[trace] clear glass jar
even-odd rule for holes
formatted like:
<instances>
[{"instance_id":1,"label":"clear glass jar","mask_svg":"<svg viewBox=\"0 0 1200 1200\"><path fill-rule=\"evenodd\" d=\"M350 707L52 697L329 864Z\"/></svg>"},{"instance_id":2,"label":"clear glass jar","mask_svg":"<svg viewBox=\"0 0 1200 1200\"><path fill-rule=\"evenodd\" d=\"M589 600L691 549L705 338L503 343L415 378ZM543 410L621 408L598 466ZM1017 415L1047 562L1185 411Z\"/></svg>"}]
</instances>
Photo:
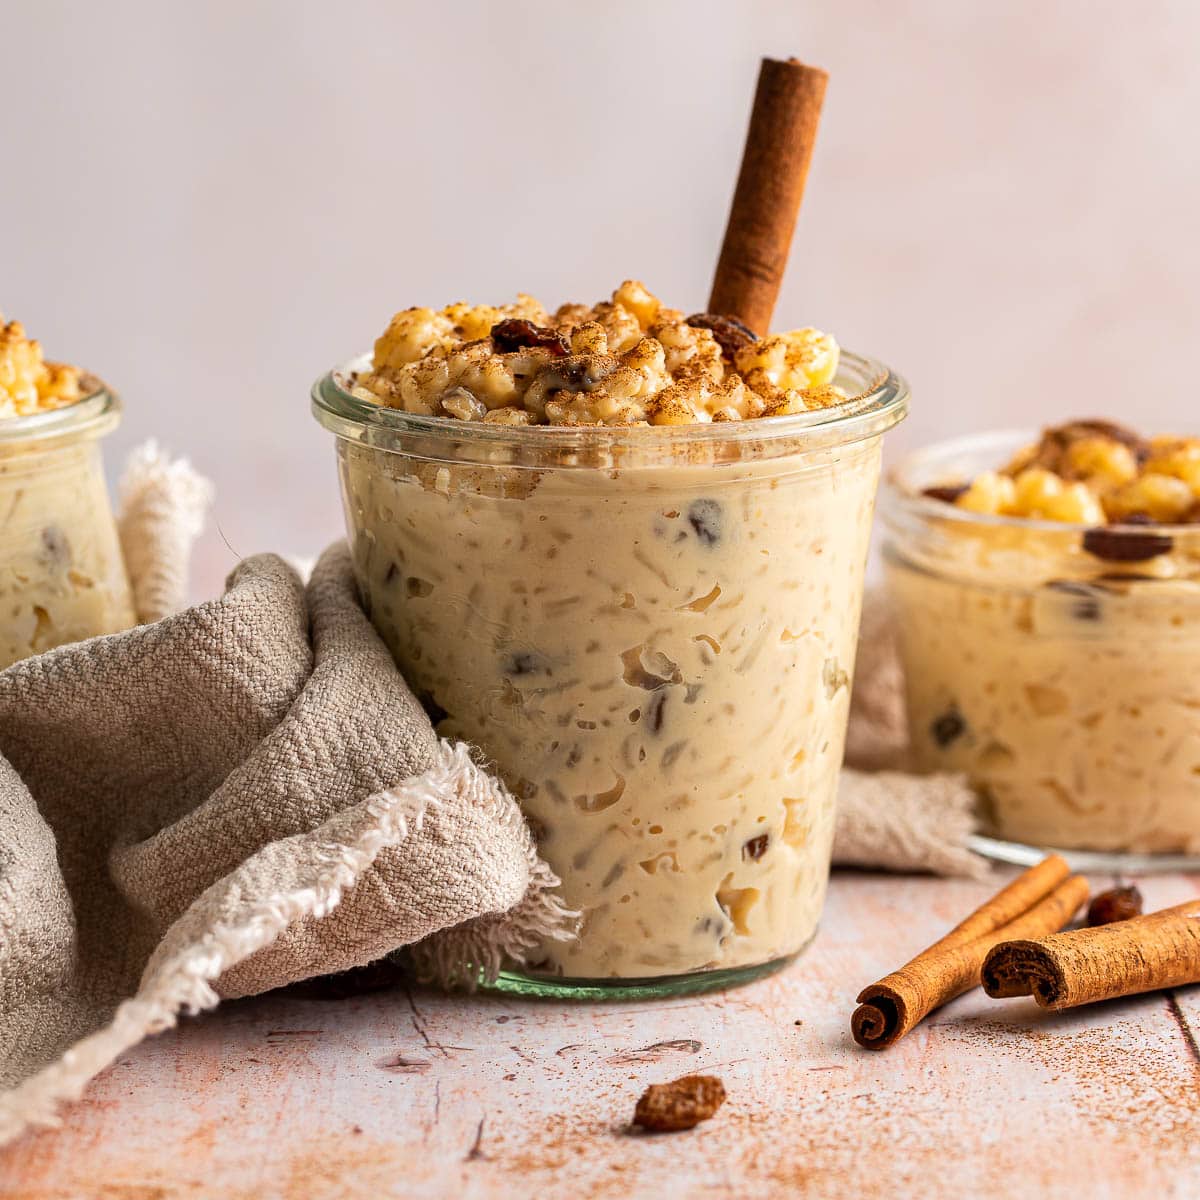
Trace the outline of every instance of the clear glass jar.
<instances>
[{"instance_id":1,"label":"clear glass jar","mask_svg":"<svg viewBox=\"0 0 1200 1200\"><path fill-rule=\"evenodd\" d=\"M651 994L716 986L759 973L800 950L816 930L829 870L835 793L842 752L882 434L907 411L907 387L879 364L847 354L837 381L858 399L838 408L767 420L662 428L505 427L418 416L355 399L335 371L318 382L313 393L316 418L336 434L345 513L362 595L377 628L443 734L479 745L521 802L568 905L584 913L579 941L542 946L536 969L502 975L500 987L572 995Z\"/></svg>"},{"instance_id":2,"label":"clear glass jar","mask_svg":"<svg viewBox=\"0 0 1200 1200\"><path fill-rule=\"evenodd\" d=\"M1092 869L1136 870L1200 865L1200 526L1086 528L1054 522L979 515L921 495L923 488L963 481L1005 462L1038 436L1025 431L971 437L931 447L907 459L890 478L882 514L887 528L885 563L905 668L912 753L921 769L965 771L979 790L988 835L977 848L1007 861L1027 862L1054 848Z\"/></svg>"},{"instance_id":3,"label":"clear glass jar","mask_svg":"<svg viewBox=\"0 0 1200 1200\"><path fill-rule=\"evenodd\" d=\"M0 668L53 647L128 628L135 623L132 600L103 473L99 439L118 425L120 409L118 398L99 384L86 398L67 407L30 416L0 420Z\"/></svg>"}]
</instances>

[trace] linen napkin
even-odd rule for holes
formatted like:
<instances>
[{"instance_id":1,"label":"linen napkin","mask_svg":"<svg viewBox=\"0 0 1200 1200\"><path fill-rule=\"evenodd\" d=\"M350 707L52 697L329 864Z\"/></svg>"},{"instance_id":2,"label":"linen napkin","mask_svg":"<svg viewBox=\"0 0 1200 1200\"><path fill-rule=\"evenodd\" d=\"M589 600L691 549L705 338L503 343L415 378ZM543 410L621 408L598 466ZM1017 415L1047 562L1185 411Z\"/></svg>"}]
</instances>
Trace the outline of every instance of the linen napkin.
<instances>
[{"instance_id":1,"label":"linen napkin","mask_svg":"<svg viewBox=\"0 0 1200 1200\"><path fill-rule=\"evenodd\" d=\"M833 855L835 865L982 878L992 871L989 862L968 848L968 837L977 830L977 797L964 776L956 774L919 775L908 771L909 745L904 693L904 681L891 608L882 589L869 590L864 600L844 764L840 777Z\"/></svg>"},{"instance_id":2,"label":"linen napkin","mask_svg":"<svg viewBox=\"0 0 1200 1200\"><path fill-rule=\"evenodd\" d=\"M481 770L465 747L440 741L358 604L348 550L339 544L319 559L307 587L283 560L266 554L240 563L221 598L130 631L58 649L0 671L0 1090L0 1143L32 1124L52 1123L61 1102L80 1096L88 1081L143 1037L172 1025L179 1013L367 963L414 942L417 962L449 982L493 971L546 936L570 937L574 919L554 895L558 880L541 861L519 809L504 787ZM177 551L187 539L165 537L145 515L145 501L170 511L166 496L203 501L186 472L150 455L135 474L137 500L120 524ZM140 604L168 604L182 581L165 554L152 585L134 586Z\"/></svg>"},{"instance_id":3,"label":"linen napkin","mask_svg":"<svg viewBox=\"0 0 1200 1200\"><path fill-rule=\"evenodd\" d=\"M440 741L357 602L348 549L334 545L317 563L307 584L283 560L267 554L245 560L232 572L224 596L182 612L188 556L211 495L204 480L150 446L136 455L122 485L121 537L143 626L56 650L0 672L0 1090L0 1143L32 1124L45 1124L119 1054L187 1011L370 963L406 945L422 970L443 982L471 982L547 937L573 937L574 917L554 895L558 880L542 861L514 799L462 746ZM975 874L981 861L965 849L973 798L961 779L844 770L834 852L838 863ZM903 762L904 745L900 680L884 609L871 604L865 620L849 747L855 762L875 767Z\"/></svg>"}]
</instances>

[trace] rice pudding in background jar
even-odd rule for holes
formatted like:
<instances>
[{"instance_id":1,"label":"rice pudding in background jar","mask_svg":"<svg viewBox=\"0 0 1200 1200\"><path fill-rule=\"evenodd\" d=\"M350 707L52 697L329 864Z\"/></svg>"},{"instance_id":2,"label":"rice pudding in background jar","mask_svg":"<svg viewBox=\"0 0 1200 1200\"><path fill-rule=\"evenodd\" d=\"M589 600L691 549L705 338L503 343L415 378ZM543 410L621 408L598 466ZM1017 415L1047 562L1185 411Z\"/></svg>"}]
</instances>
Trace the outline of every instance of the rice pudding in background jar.
<instances>
[{"instance_id":1,"label":"rice pudding in background jar","mask_svg":"<svg viewBox=\"0 0 1200 1200\"><path fill-rule=\"evenodd\" d=\"M362 594L372 619L444 735L479 746L519 799L568 905L583 913L578 941L541 946L529 970L502 974L499 987L561 995L652 994L716 986L756 975L801 950L816 930L828 876L834 813L882 433L904 416L908 392L896 376L811 329L759 340L734 321L667 310L638 284L626 283L605 304L565 306L552 315L527 296L508 308L413 309L398 313L370 356L317 382L315 415L335 433L348 528Z\"/></svg>"},{"instance_id":2,"label":"rice pudding in background jar","mask_svg":"<svg viewBox=\"0 0 1200 1200\"><path fill-rule=\"evenodd\" d=\"M1105 421L1077 421L1037 435L1001 432L935 446L912 457L895 472L882 510L888 531L885 558L906 675L912 752L919 768L966 771L980 792L988 837L977 848L1010 861L1025 862L1058 848L1093 869L1148 869L1200 864L1200 438L1145 438Z\"/></svg>"},{"instance_id":3,"label":"rice pudding in background jar","mask_svg":"<svg viewBox=\"0 0 1200 1200\"><path fill-rule=\"evenodd\" d=\"M135 623L131 595L103 474L99 438L117 427L120 401L97 380L72 367L45 362L39 343L29 340L19 322L0 323L0 668L57 646L128 628Z\"/></svg>"}]
</instances>

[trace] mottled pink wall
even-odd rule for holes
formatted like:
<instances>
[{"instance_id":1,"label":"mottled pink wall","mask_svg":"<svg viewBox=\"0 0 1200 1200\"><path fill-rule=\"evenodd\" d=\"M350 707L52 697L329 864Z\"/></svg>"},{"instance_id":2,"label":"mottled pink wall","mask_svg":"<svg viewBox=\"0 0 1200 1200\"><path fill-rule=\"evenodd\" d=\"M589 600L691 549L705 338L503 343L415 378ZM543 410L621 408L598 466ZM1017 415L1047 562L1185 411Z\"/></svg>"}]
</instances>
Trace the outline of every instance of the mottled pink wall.
<instances>
[{"instance_id":1,"label":"mottled pink wall","mask_svg":"<svg viewBox=\"0 0 1200 1200\"><path fill-rule=\"evenodd\" d=\"M631 273L686 307L703 302L732 183L758 55L796 53L831 69L826 115L779 320L830 327L846 344L885 357L912 379L917 408L892 450L953 431L1102 411L1154 426L1200 426L1191 386L1193 333L1199 325L1200 99L1200 6L1190 3L875 2L518 4L277 3L162 6L147 2L96 6L55 3L14 6L4 16L5 181L0 198L0 303L59 353L96 367L124 391L130 410L120 447L154 433L218 479L220 527L236 551L310 552L340 529L329 444L307 415L307 384L330 361L366 345L397 306L533 290L548 299L597 296ZM214 530L204 544L197 588L213 588L234 557Z\"/></svg>"}]
</instances>

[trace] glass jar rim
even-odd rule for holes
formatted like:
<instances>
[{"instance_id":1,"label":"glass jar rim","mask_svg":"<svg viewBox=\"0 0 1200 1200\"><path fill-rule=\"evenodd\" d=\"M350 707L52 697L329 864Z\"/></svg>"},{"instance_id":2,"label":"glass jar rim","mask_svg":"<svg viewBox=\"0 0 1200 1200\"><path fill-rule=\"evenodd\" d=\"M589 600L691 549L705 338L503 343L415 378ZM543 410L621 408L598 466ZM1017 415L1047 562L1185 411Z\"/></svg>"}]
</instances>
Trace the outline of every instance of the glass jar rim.
<instances>
[{"instance_id":1,"label":"glass jar rim","mask_svg":"<svg viewBox=\"0 0 1200 1200\"><path fill-rule=\"evenodd\" d=\"M974 527L1008 528L1062 533L1097 528L1088 524L1009 515L978 513L923 494L921 488L937 485L937 479L920 479L922 470L944 459L1000 450L1004 447L1014 450L1037 442L1039 434L1037 430L1011 428L981 432L929 444L909 454L886 472L880 513L886 521L898 513L956 524L963 528ZM1133 536L1153 533L1168 536L1200 535L1200 524L1129 524L1113 523L1099 527ZM995 470L1003 465L1003 460L997 457Z\"/></svg>"},{"instance_id":2,"label":"glass jar rim","mask_svg":"<svg viewBox=\"0 0 1200 1200\"><path fill-rule=\"evenodd\" d=\"M112 430L119 421L122 408L119 396L95 376L85 375L82 382L90 390L80 399L62 407L27 415L0 419L0 447L32 442L40 443L102 435Z\"/></svg>"},{"instance_id":3,"label":"glass jar rim","mask_svg":"<svg viewBox=\"0 0 1200 1200\"><path fill-rule=\"evenodd\" d=\"M313 415L324 428L347 440L375 440L366 431L386 436L412 434L486 446L549 448L559 451L607 449L619 446L645 450L687 448L713 443L772 442L790 438L823 446L848 444L882 434L902 420L908 409L910 391L906 381L881 362L843 350L840 362L869 382L845 403L791 415L735 421L666 426L576 426L554 425L509 426L412 413L356 398L344 384L347 377L372 366L372 353L364 353L327 372L314 383L311 393Z\"/></svg>"}]
</instances>

